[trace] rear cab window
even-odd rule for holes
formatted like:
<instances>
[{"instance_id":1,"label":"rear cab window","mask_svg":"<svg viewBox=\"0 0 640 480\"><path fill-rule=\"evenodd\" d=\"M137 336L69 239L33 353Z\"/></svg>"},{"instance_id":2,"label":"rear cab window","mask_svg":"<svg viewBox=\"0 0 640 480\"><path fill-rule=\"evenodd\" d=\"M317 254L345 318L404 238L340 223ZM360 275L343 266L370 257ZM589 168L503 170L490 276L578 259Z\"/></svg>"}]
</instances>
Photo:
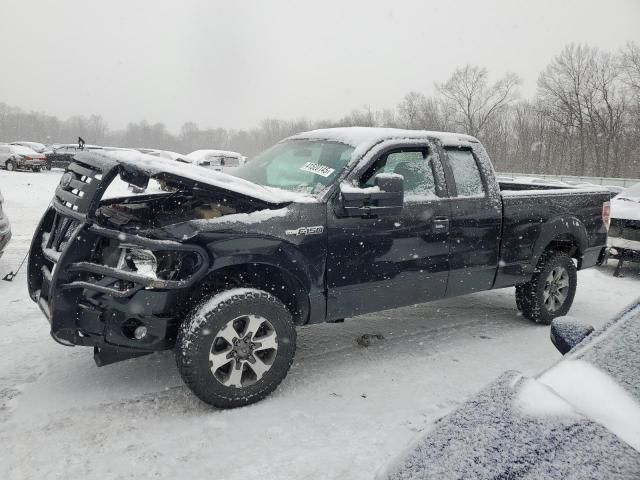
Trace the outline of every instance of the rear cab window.
<instances>
[{"instance_id":1,"label":"rear cab window","mask_svg":"<svg viewBox=\"0 0 640 480\"><path fill-rule=\"evenodd\" d=\"M459 198L465 198L486 197L486 188L477 162L475 157L470 149L447 148L446 151L449 165L455 184L456 191Z\"/></svg>"}]
</instances>

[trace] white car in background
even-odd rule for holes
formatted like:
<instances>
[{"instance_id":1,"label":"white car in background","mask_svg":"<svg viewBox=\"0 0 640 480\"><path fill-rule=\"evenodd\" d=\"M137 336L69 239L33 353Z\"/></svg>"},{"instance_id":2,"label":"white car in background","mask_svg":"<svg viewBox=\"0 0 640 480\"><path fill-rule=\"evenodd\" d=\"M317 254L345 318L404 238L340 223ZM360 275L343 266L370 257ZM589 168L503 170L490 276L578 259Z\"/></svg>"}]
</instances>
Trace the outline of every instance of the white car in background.
<instances>
[{"instance_id":1,"label":"white car in background","mask_svg":"<svg viewBox=\"0 0 640 480\"><path fill-rule=\"evenodd\" d=\"M640 183L637 183L614 197L611 201L611 218L607 244L608 246L608 257L618 259L618 264L614 273L615 276L620 276L624 261L631 261L640 262Z\"/></svg>"},{"instance_id":2,"label":"white car in background","mask_svg":"<svg viewBox=\"0 0 640 480\"><path fill-rule=\"evenodd\" d=\"M246 157L239 153L230 151L207 149L203 149L194 151L185 156L186 160L196 165L220 171L235 168L245 163Z\"/></svg>"},{"instance_id":3,"label":"white car in background","mask_svg":"<svg viewBox=\"0 0 640 480\"><path fill-rule=\"evenodd\" d=\"M11 145L16 145L26 147L38 153L45 154L51 150L47 146L41 143L36 142L24 141L16 141L11 143Z\"/></svg>"}]
</instances>

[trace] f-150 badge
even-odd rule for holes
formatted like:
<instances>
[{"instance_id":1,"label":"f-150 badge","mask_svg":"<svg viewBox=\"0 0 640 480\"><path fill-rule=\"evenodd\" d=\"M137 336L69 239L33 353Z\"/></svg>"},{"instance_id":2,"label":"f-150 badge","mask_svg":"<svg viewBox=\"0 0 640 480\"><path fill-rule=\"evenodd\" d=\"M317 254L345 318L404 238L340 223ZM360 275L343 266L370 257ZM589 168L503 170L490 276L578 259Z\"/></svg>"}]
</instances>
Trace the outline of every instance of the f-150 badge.
<instances>
[{"instance_id":1,"label":"f-150 badge","mask_svg":"<svg viewBox=\"0 0 640 480\"><path fill-rule=\"evenodd\" d=\"M301 227L297 229L287 230L285 231L286 235L296 235L294 236L309 235L322 234L324 230L324 226L313 226L309 227Z\"/></svg>"}]
</instances>

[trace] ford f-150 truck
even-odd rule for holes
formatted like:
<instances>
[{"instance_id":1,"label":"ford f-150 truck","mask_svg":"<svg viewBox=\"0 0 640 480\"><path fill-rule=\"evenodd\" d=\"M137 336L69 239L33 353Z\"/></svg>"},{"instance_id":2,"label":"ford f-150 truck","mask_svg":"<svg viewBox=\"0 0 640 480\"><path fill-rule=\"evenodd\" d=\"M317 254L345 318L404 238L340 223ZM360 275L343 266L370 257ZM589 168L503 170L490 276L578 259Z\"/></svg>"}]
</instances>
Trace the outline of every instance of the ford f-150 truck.
<instances>
[{"instance_id":1,"label":"ford f-150 truck","mask_svg":"<svg viewBox=\"0 0 640 480\"><path fill-rule=\"evenodd\" d=\"M605 190L497 182L490 160L479 141L467 135L421 131L355 128L315 130L285 139L235 170L233 176L127 151L78 153L60 180L52 202L42 219L32 241L28 266L29 292L50 322L53 339L65 345L93 346L96 364L102 365L164 349L175 349L178 368L186 384L202 400L220 408L245 405L266 397L283 380L292 362L296 344L296 326L335 321L366 313L497 288L516 286L516 305L525 317L546 324L569 310L576 290L577 272L600 261L606 244L610 194ZM152 178L171 191L106 199L109 185L119 180L146 189Z\"/></svg>"}]
</instances>

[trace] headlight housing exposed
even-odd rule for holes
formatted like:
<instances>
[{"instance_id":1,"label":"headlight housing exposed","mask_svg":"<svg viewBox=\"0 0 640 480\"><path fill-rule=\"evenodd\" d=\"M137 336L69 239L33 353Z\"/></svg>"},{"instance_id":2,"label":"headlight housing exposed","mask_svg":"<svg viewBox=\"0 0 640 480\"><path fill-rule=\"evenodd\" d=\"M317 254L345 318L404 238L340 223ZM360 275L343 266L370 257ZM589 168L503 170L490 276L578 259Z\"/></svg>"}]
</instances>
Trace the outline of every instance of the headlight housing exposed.
<instances>
[{"instance_id":1,"label":"headlight housing exposed","mask_svg":"<svg viewBox=\"0 0 640 480\"><path fill-rule=\"evenodd\" d=\"M199 264L197 255L192 252L170 251L152 251L134 244L122 243L118 245L119 251L118 259L116 265L117 269L134 273L156 280L183 280L195 272Z\"/></svg>"},{"instance_id":2,"label":"headlight housing exposed","mask_svg":"<svg viewBox=\"0 0 640 480\"><path fill-rule=\"evenodd\" d=\"M151 278L156 279L158 278L158 260L152 251L127 244L122 245L124 265L118 267L121 268L133 271L140 275ZM125 266L128 268L123 268Z\"/></svg>"}]
</instances>

